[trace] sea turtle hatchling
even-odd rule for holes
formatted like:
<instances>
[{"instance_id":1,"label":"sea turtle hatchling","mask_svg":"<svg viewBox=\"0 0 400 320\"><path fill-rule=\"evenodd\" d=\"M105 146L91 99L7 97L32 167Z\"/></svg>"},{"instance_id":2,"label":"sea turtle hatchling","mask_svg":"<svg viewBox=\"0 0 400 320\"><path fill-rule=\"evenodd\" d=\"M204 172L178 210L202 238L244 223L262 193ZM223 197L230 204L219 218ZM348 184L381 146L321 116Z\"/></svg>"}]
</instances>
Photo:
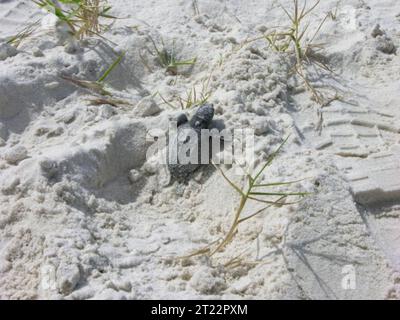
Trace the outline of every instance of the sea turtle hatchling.
<instances>
[{"instance_id":1,"label":"sea turtle hatchling","mask_svg":"<svg viewBox=\"0 0 400 320\"><path fill-rule=\"evenodd\" d=\"M185 114L181 114L177 119L177 131L175 137L170 142L169 149L167 153L168 165L168 170L170 174L170 182L174 180L181 181L185 181L189 175L197 169L201 164L201 130L210 128L214 114L214 108L212 104L205 104L200 106L190 120L186 116ZM195 163L192 162L185 164L180 163L179 158L180 153L187 153L188 150L195 150L196 148L198 157ZM197 139L190 138L190 135L196 135ZM177 157L172 158L172 152L176 153ZM172 159L176 159L175 164Z\"/></svg>"}]
</instances>

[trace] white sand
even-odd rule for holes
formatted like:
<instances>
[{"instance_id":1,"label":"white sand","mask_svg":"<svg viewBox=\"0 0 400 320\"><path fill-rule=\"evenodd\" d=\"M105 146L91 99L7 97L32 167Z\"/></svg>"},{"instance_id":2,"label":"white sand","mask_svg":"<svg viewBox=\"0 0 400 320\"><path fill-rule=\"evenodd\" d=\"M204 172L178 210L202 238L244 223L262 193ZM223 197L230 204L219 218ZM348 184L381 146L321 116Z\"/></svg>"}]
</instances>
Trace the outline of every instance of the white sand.
<instances>
[{"instance_id":1,"label":"white sand","mask_svg":"<svg viewBox=\"0 0 400 320\"><path fill-rule=\"evenodd\" d=\"M400 58L392 49L400 46L400 3L396 0L358 0L340 1L335 20L329 18L314 42L324 44L323 55L334 73L326 73L316 81L325 92L338 92L341 98L323 108L322 131L318 132L318 106L300 84L294 83L290 68L290 55L269 50L263 40L239 48L238 44L260 35L259 31L286 22L285 13L271 0L199 0L200 15L195 16L190 0L135 1L112 0L113 14L121 17L104 36L116 43L115 50L126 51L125 60L107 78L108 88L117 98L127 100L135 107L92 106L86 101L93 96L58 77L62 73L94 81L115 58L109 44L93 41L76 45L66 42L63 33L52 28L54 20L25 0L0 0L0 39L5 39L32 21L43 17L42 28L15 50L1 43L0 56L0 299L48 298L55 299L176 299L206 298L229 299L379 299L400 297L400 144ZM217 109L216 119L223 120L227 128L256 128L256 156L260 162L290 134L290 140L266 174L265 179L284 181L309 178L289 188L311 192L300 204L270 209L263 214L242 224L233 242L211 260L204 257L179 260L175 259L222 237L229 228L239 198L218 173L209 168L199 172L187 186L160 187L161 174L144 159L149 143L145 141L146 129L167 127L169 118L177 113L152 94L159 92L165 97L184 92L208 78L211 72L211 100ZM176 78L167 74L145 50L151 46L148 35L174 46L182 59L198 58L195 68ZM323 1L313 14L315 21L310 30L331 10L335 10L337 1ZM355 272L355 289L342 286L349 269ZM226 262L240 255L239 265L223 266ZM141 55L147 57L151 72L143 64ZM251 213L257 206L251 203L245 213Z\"/></svg>"}]
</instances>

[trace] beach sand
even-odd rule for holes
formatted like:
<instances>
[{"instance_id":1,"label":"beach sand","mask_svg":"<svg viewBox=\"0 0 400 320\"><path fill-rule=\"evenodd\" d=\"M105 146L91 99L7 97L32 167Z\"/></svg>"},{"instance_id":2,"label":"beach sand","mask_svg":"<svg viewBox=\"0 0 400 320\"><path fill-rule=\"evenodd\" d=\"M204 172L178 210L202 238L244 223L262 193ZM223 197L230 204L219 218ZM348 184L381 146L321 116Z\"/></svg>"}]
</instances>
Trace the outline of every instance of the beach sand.
<instances>
[{"instance_id":1,"label":"beach sand","mask_svg":"<svg viewBox=\"0 0 400 320\"><path fill-rule=\"evenodd\" d=\"M253 40L277 26L287 26L290 21L276 0L197 0L197 11L190 0L135 1L109 0L112 15L118 17L101 37L75 41L53 16L26 0L0 0L0 299L400 299L400 109L400 2L395 0L375 0L323 1L310 13L307 37L311 40L322 20L327 17L312 43L319 45L318 57L330 71L311 64L306 68L310 83L324 94L327 104L319 105L293 70L294 53L273 50L265 39ZM283 190L310 193L294 204L271 208L240 225L234 238L224 249L213 256L185 256L223 238L231 225L240 197L211 165L199 169L186 184L164 184L162 169L150 161L146 154L151 143L147 138L148 130L168 128L169 121L182 112L191 115L195 109L180 110L176 96L183 96L194 87L200 93L210 94L209 101L215 108L215 118L230 129L255 129L255 164L259 166L289 137L281 152L262 176L263 181L298 181ZM128 104L91 103L96 95L62 78L66 76L93 81L98 79L123 51L123 61L106 77L105 86L114 98ZM161 42L182 60L197 58L195 65L179 67L178 76L165 71L155 56L151 38L162 48ZM16 48L6 43L7 39L36 20L41 26ZM244 211L244 216L260 208L260 203L249 202ZM221 165L227 175L233 176L233 167ZM281 4L290 10L293 1L281 0Z\"/></svg>"}]
</instances>

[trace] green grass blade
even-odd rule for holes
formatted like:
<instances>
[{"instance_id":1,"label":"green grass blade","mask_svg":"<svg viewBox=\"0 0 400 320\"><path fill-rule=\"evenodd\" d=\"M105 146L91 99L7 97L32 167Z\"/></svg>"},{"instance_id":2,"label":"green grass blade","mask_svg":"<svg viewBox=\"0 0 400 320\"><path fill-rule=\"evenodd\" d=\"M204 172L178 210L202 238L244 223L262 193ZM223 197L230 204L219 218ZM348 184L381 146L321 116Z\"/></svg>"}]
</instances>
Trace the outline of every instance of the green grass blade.
<instances>
[{"instance_id":1,"label":"green grass blade","mask_svg":"<svg viewBox=\"0 0 400 320\"><path fill-rule=\"evenodd\" d=\"M106 81L105 80L116 66L121 62L125 54L125 52L123 52L112 64L104 73L104 74L96 81L100 83L104 81Z\"/></svg>"},{"instance_id":2,"label":"green grass blade","mask_svg":"<svg viewBox=\"0 0 400 320\"><path fill-rule=\"evenodd\" d=\"M269 196L305 196L310 194L311 193L301 192L290 193L282 192L250 192L250 195L254 195Z\"/></svg>"},{"instance_id":3,"label":"green grass blade","mask_svg":"<svg viewBox=\"0 0 400 320\"><path fill-rule=\"evenodd\" d=\"M258 184L253 186L254 188L263 187L280 186L285 185L289 185L300 182L306 180L304 179L299 179L301 180L297 180L286 182L275 182L264 184Z\"/></svg>"},{"instance_id":4,"label":"green grass blade","mask_svg":"<svg viewBox=\"0 0 400 320\"><path fill-rule=\"evenodd\" d=\"M218 167L213 161L212 163L216 169L220 172L223 177L231 186L234 189L240 194L244 197L246 197L246 196L242 190L234 183L229 179L223 171L223 170Z\"/></svg>"},{"instance_id":5,"label":"green grass blade","mask_svg":"<svg viewBox=\"0 0 400 320\"><path fill-rule=\"evenodd\" d=\"M253 180L256 181L262 173L272 162L276 156L280 151L288 140L290 136L289 135L277 149L269 158L269 159L262 168L257 174L254 178Z\"/></svg>"}]
</instances>

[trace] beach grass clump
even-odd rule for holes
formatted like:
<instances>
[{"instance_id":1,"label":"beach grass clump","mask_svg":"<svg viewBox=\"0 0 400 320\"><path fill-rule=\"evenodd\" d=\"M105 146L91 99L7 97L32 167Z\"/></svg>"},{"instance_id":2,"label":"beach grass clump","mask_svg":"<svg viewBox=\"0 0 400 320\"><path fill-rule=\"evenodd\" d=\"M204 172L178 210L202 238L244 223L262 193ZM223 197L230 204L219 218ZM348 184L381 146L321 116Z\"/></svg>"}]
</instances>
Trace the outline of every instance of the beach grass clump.
<instances>
[{"instance_id":1,"label":"beach grass clump","mask_svg":"<svg viewBox=\"0 0 400 320\"><path fill-rule=\"evenodd\" d=\"M147 50L154 56L155 56L159 64L165 69L168 74L173 75L178 75L178 68L182 66L192 66L196 63L197 59L196 57L191 59L183 60L179 58L174 46L173 44L172 48L167 48L167 47L161 38L161 46L156 44L155 40L150 36L149 37L152 45L152 49ZM146 61L142 55L142 60L146 67L151 71L151 69Z\"/></svg>"},{"instance_id":2,"label":"beach grass clump","mask_svg":"<svg viewBox=\"0 0 400 320\"><path fill-rule=\"evenodd\" d=\"M212 93L204 90L204 87L199 93L196 89L196 85L187 90L183 96L175 96L171 99L174 101L167 101L160 93L160 96L164 103L174 109L181 109L183 110L192 108L203 105L203 104L207 103Z\"/></svg>"},{"instance_id":3,"label":"beach grass clump","mask_svg":"<svg viewBox=\"0 0 400 320\"><path fill-rule=\"evenodd\" d=\"M76 38L81 39L92 36L100 36L105 27L100 20L102 18L113 19L117 18L108 13L111 9L106 0L57 0L59 1L51 0L31 0L40 7L45 9L54 14L59 20L64 22L69 27L70 31Z\"/></svg>"},{"instance_id":4,"label":"beach grass clump","mask_svg":"<svg viewBox=\"0 0 400 320\"><path fill-rule=\"evenodd\" d=\"M247 42L263 39L267 41L269 47L278 52L290 53L294 55L293 73L300 77L306 88L312 94L312 99L322 106L328 105L331 100L327 100L311 81L306 68L312 65L329 72L332 72L328 65L321 59L321 55L317 52L322 49L323 45L314 42L330 14L326 14L322 19L318 19L312 14L321 2L317 0L310 6L307 0L304 0L301 5L300 0L293 0L292 8L286 8L280 5L287 18L289 23L286 27L276 27L267 33L265 33L260 37L253 39ZM311 25L316 26L312 32L310 29Z\"/></svg>"},{"instance_id":5,"label":"beach grass clump","mask_svg":"<svg viewBox=\"0 0 400 320\"><path fill-rule=\"evenodd\" d=\"M158 94L161 98L163 102L173 109L180 109L182 110L194 108L206 104L212 96L212 91L210 88L210 84L211 80L214 70L210 74L206 79L202 81L200 87L195 85L191 87L182 95L174 95L167 100L166 98L159 93Z\"/></svg>"},{"instance_id":6,"label":"beach grass clump","mask_svg":"<svg viewBox=\"0 0 400 320\"><path fill-rule=\"evenodd\" d=\"M317 0L312 6L308 7L306 0L303 2L303 6L300 6L299 0L293 0L293 9L290 13L286 8L282 7L282 8L289 19L291 23L289 30L285 35L292 44L294 49L296 60L294 68L296 73L303 81L306 87L311 93L315 101L320 105L324 105L325 101L321 93L313 86L308 77L306 71L306 65L313 64L326 70L330 71L328 66L316 58L315 51L321 47L313 42L321 30L329 15L327 14L318 24L315 30L307 40L306 38L307 32L311 23L314 22L312 18L307 20L306 20L320 3L320 0Z\"/></svg>"},{"instance_id":7,"label":"beach grass clump","mask_svg":"<svg viewBox=\"0 0 400 320\"><path fill-rule=\"evenodd\" d=\"M271 182L265 183L259 181L266 169L271 166L274 160L281 150L288 139L288 137L270 156L264 165L254 175L246 174L246 180L245 187L240 186L227 176L225 172L219 167L214 165L221 175L227 182L229 186L235 190L240 196L240 201L234 214L233 220L229 229L225 236L221 240L213 242L211 245L196 251L188 256L186 257L191 257L201 255L206 255L210 257L221 251L230 243L231 243L238 231L239 225L259 215L268 209L275 206L291 205L299 202L287 201L288 197L303 197L309 194L306 192L273 191L271 188L291 185L300 181L278 182ZM261 208L254 212L243 217L244 210L249 202L256 202L264 204Z\"/></svg>"},{"instance_id":8,"label":"beach grass clump","mask_svg":"<svg viewBox=\"0 0 400 320\"><path fill-rule=\"evenodd\" d=\"M214 74L217 69L222 66L219 61L216 66L214 66L208 76L190 87L184 91L185 90L179 90L184 94L174 94L167 98L166 98L160 93L158 91L156 95L159 95L163 103L167 105L173 109L180 109L182 110L194 108L205 104L209 102L210 98L212 97L213 91L210 85Z\"/></svg>"},{"instance_id":9,"label":"beach grass clump","mask_svg":"<svg viewBox=\"0 0 400 320\"><path fill-rule=\"evenodd\" d=\"M205 80L207 81L202 82L200 90L196 89L196 86L194 85L190 88L182 95L174 95L168 100L159 93L160 96L163 102L169 106L173 109L182 109L180 110L190 109L195 107L200 106L208 102L210 98L212 93L209 87L209 79Z\"/></svg>"}]
</instances>

